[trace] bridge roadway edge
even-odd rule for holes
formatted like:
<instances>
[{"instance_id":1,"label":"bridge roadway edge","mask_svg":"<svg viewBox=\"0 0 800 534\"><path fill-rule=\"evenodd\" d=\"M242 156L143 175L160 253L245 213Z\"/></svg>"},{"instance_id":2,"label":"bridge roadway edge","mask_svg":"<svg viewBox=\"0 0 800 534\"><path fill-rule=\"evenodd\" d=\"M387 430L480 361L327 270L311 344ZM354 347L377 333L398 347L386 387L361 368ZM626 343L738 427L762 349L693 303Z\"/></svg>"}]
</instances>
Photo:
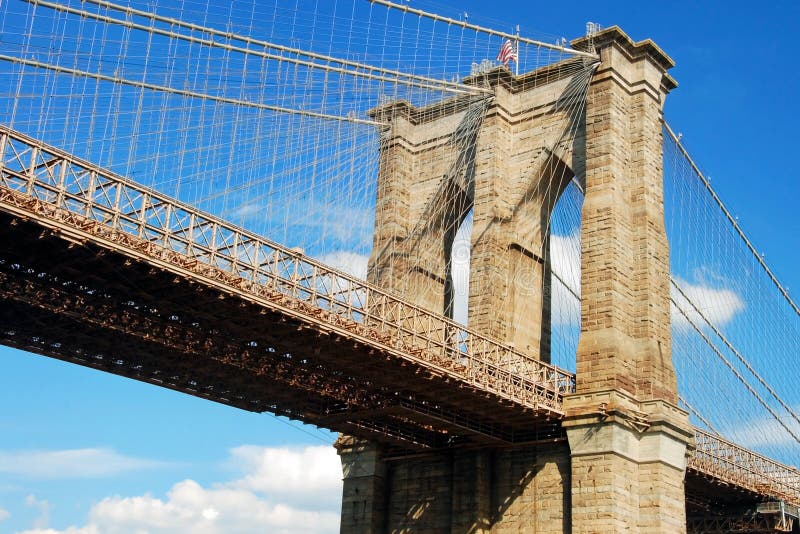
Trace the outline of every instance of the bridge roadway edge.
<instances>
[{"instance_id":1,"label":"bridge roadway edge","mask_svg":"<svg viewBox=\"0 0 800 534\"><path fill-rule=\"evenodd\" d=\"M667 92L678 85L666 72L673 61L650 41L635 43L618 28L611 28L590 39L603 59L591 84L587 106L586 157L587 200L582 225L584 295L598 294L597 302L583 300L582 337L578 357L578 393L565 396L566 417L564 424L570 442L476 452L458 448L434 455L392 458L376 443L344 436L337 440L344 476L341 534L389 532L686 532L686 494L687 458L693 449L694 435L686 412L677 407L677 387L669 352L669 262L663 215L661 132L662 108ZM406 206L412 178L402 170L414 168L410 150L397 150L384 157L393 164L397 176L384 171L379 179L393 183L386 189L399 198L392 203ZM504 484L501 464L512 456L524 466L516 488ZM402 121L392 146L404 147L419 136L408 132L419 124ZM379 239L399 240L390 234L403 224L390 218L390 223L377 230L375 250L381 250ZM503 308L502 294L486 301ZM590 38L574 41L576 47L589 47ZM622 116L619 109L629 110L636 116ZM382 117L394 123L391 111ZM600 326L604 315L613 319Z\"/></svg>"},{"instance_id":2,"label":"bridge roadway edge","mask_svg":"<svg viewBox=\"0 0 800 534\"><path fill-rule=\"evenodd\" d=\"M10 278L6 270L10 262L19 262L19 267L25 267L27 245L23 244L28 238L47 261L63 266L68 266L77 249L86 252L86 257L75 262L78 271L83 275L92 272L92 265L83 261L111 256L114 252L102 247L91 231L98 223L79 217L69 224L59 223L51 219L43 219L32 206L41 207L42 203L0 187L0 226L3 236L0 240L3 259L0 263L0 283L4 293L2 297L4 304L11 300L7 292L13 285L5 285L20 273ZM48 339L41 334L52 329L60 330L55 321L56 316L52 313L47 316L47 329L35 328L23 333L22 327L36 326L29 324L19 324L20 330L16 339L8 337L8 329L3 330L3 343L22 349L120 375L244 409L259 411L265 410L310 422L314 421L303 417L301 411L283 410L279 402L265 403L256 408L224 392L216 396L212 390L203 390L199 387L207 384L192 383L195 377L165 374L150 376L147 369L134 364L143 363L138 360L131 361L132 367L126 367L124 362L107 357L98 359L88 358L85 345L69 346L69 336L75 339L75 333L86 326L82 319L73 321L62 330L68 335L66 342L63 338ZM762 486L760 482L745 484L737 474L741 467L727 462L724 458L745 457L747 452L729 444L732 452L726 454L721 462L714 456L719 439L713 438L714 444L706 453L702 462L695 461L687 476L687 481L691 482L691 494L718 497L721 487L734 496L729 499L732 506L763 500L765 490L767 495L792 502L797 498L796 492L774 491ZM127 254L122 254L120 266L127 268L135 267L143 273L142 278L152 277L157 272L162 277L158 291L175 286L175 273L152 261L153 257L146 255L130 256L130 249L123 249ZM403 461L413 449L407 440L393 441L387 438L387 434L370 433L363 427L343 427L342 431L381 440L383 450L390 462ZM231 383L238 384L253 382L253 377L266 376L271 380L278 379L285 370L281 365L259 366L256 372L240 373ZM4 327L13 324L9 317L15 321L21 317L30 317L30 307L19 310L4 306L6 312L0 320ZM231 291L215 292L208 301L200 302L210 308L217 307L220 302L236 302ZM39 307L46 303L38 289L24 281L15 285L35 298ZM113 278L99 274L86 288L96 288ZM196 299L200 293L190 284L180 299ZM131 339L110 337L112 342L104 347L113 354L114 345ZM203 369L195 355L184 368L194 370ZM232 367L241 370L243 362L229 359L226 363L228 371ZM28 276L37 279L39 275L47 274L45 269L32 269ZM755 459L764 462L767 469L781 466L766 458ZM52 310L63 313L65 301L56 298L58 302ZM99 330L96 339L109 338L107 331ZM543 446L554 445L558 438L543 440ZM162 351L150 355L171 357L170 351ZM506 444L493 449L508 452L512 447ZM58 350L46 347L51 340L58 344ZM166 332L149 329L149 324L146 335ZM275 388L270 394L279 399L280 390ZM264 309L252 308L253 315L263 313ZM233 347L241 357L243 347ZM518 451L513 458L519 459L525 455ZM48 208L47 215L52 218L55 212ZM13 203L8 200L12 196L18 200ZM497 492L492 492L492 499L497 499ZM190 274L179 272L184 276L191 278ZM153 352L151 346L143 352ZM185 308L186 302L181 302L181 309ZM18 202L25 197L28 202ZM121 273L117 271L113 275L118 277ZM161 364L157 358L150 360ZM44 286L48 292L53 288ZM19 228L28 228L23 233ZM76 295L83 299L87 295ZM75 304L83 304L78 299ZM453 451L445 451L445 456ZM550 462L557 466L559 462ZM110 316L103 316L104 321ZM223 357L231 355L218 354ZM134 348L141 349L143 345ZM279 322L286 323L285 319Z\"/></svg>"},{"instance_id":3,"label":"bridge roadway edge","mask_svg":"<svg viewBox=\"0 0 800 534\"><path fill-rule=\"evenodd\" d=\"M474 435L478 443L507 443L508 425L490 422L525 419L532 437L523 438L530 441L558 433L557 421L550 416L498 398L492 403L494 414L490 419L477 412L472 423L468 411L455 421L453 413L423 411L428 401L417 394L434 384L439 392L453 391L454 401L468 408L471 387L431 368L419 368L389 352L385 354L364 338L354 337L347 331L326 332L299 319L297 308L271 309L235 293L228 287L203 286L211 279L196 278L145 255L138 258L94 246L91 234L73 231L70 238L60 229L48 229L26 220L32 213L19 212L15 219L0 213L1 233L14 236L13 247L0 251L0 294L4 300L26 309L25 314L6 306L2 321L7 330L26 331L18 318L44 313L48 317L74 315L74 325L94 323L99 334L106 329L150 346L162 359L149 362L152 368L127 373L127 376L252 411L269 411L337 431L382 438L403 450L445 446L448 438L440 432L444 428ZM213 394L214 388L199 389L171 383L160 376L183 376L181 359L188 359L185 363L202 372L202 363L217 362L228 372L219 371L225 382L255 384L265 390L238 400ZM124 375L125 366L110 364L118 359L135 367L142 364L136 355L117 347L115 357L75 357L49 349L46 355ZM42 275L99 290L97 280L118 278L141 290L134 293L103 285L110 297L104 300L41 281ZM409 383L412 387L402 400L382 393L385 382ZM45 344L43 334L39 343L22 345L4 333L2 342L41 354ZM292 402L281 387L305 391L300 404ZM92 348L94 336L84 336L77 347ZM9 272L11 264L33 271L28 280L19 269ZM251 317L238 326L228 318L240 316ZM82 278L91 271L97 274L94 284ZM140 299L134 308L125 304L129 299ZM396 421L396 436L386 420ZM267 399L284 399L284 407ZM381 363L365 370L364 362ZM361 380L354 379L354 368L360 371ZM52 339L52 343L65 346L61 339ZM425 430L438 425L438 432ZM157 313L145 313L151 306Z\"/></svg>"},{"instance_id":4,"label":"bridge roadway edge","mask_svg":"<svg viewBox=\"0 0 800 534\"><path fill-rule=\"evenodd\" d=\"M462 482L456 480L454 487L485 488L487 478L492 481L492 467L507 461L513 463L531 466L537 466L536 451L547 452L551 455L549 460L542 460L542 464L561 466L565 465L562 458L564 446L563 436L554 436L548 439L545 443L533 446L520 446L513 448L516 460L508 459L504 455L513 449L503 446L497 446L497 439L491 439L480 444L477 443L468 448L464 447L465 454L463 458L453 454L453 450L442 453L438 453L439 457L445 459L450 462L451 468L439 461L430 462L430 453L424 462L421 460L427 456L418 456L411 458L407 455L400 454L395 450L383 451L384 456L382 461L399 466L392 473L396 473L398 469L403 469L410 474L404 475L409 484L412 484L414 473L427 471L445 473L450 469L451 476L454 471L474 470L475 477L465 477ZM56 312L63 314L68 313L76 314L76 310L69 311L63 304L49 303L41 297L41 291L53 291L53 284L48 285L40 281L26 280L22 284L18 283L26 277L22 276L15 281L8 276L10 272L6 271L3 280L3 299L16 299L20 306L16 308L9 308L8 315L3 317L4 325L11 324L11 316L23 316L35 307L43 310L48 306L52 306L50 310L44 310L49 312L41 317L54 318ZM241 371L247 371L231 379L231 384L235 385L249 380L252 381L254 376L262 380L266 377L281 377L283 368L280 361L272 362L272 366L266 365L263 359L259 359L258 365L252 365L247 361L249 357L243 357L248 349L243 346L233 347L233 353L227 353L223 350L217 355L218 363L227 367L233 367ZM84 233L71 231L70 229L50 227L45 229L39 228L30 235L39 242L39 247L48 254L52 253L52 243L61 243L66 247L91 249L91 256L108 256L107 252L86 244L92 237ZM484 496L479 495L473 498L466 498L459 489L457 493L461 496L449 496L451 518L454 510L466 510L465 514L474 508L481 516L477 521L481 528L488 529L491 525L491 521L486 521L484 517L498 517L490 511L487 516L483 516L486 502L497 502L497 491L490 488L487 492L481 491L489 495L488 499ZM198 384L191 384L192 380L172 383L161 378L151 379L144 377L140 370L135 370L128 375L139 380L146 380L164 387L169 387L177 390L215 400L247 409L254 408L246 402L239 402L243 399L237 397L233 399L228 396L219 396L215 398L211 396L197 393L197 390L192 391ZM143 254L132 262L136 269L143 270L147 276L159 276L158 284L165 287L175 283L171 281L175 274L185 274L178 271L170 270L169 266L153 261L153 257L146 254ZM220 285L219 291L210 296L204 303L210 306L215 303L234 300L234 307L245 308L250 312L261 313L256 307L252 307L252 302L244 305L236 300L240 297ZM286 307L280 309L280 319L276 316L275 323L283 323L284 330L274 337L287 337L301 329L295 321L287 325L286 317L297 316L296 310L291 307ZM32 214L28 212L17 212L14 217L3 218L2 224L4 228L12 226L16 227L33 224L28 220ZM302 410L312 411L311 408L305 407L297 411L287 410L282 411L280 407L273 403L265 403L261 405L269 410L303 420ZM34 352L45 353L49 352L48 356L60 357L57 351L43 349L40 341L34 341L33 344L19 345ZM124 374L114 367L121 365L112 360L106 359L102 365L96 365L89 361L89 365L119 374ZM321 379L321 376L312 374L295 375L293 380L288 378L282 385L298 385L298 377ZM425 517L421 510L431 510L435 508L429 503L433 501L428 501L427 508L424 502L420 507L414 507L412 517L419 513L419 517ZM340 349L344 352L357 352L361 350L358 345L363 344L364 340L360 338L357 342ZM363 427L348 427L343 423L341 427L344 431L352 433L362 432L365 437L370 435ZM196 335L205 335L205 340L209 337L207 331L203 333L192 332L190 327L181 332L182 339ZM14 230L5 234L3 242L10 243L21 234ZM342 413L330 414L330 406L326 406L321 409L326 410L325 415L328 421L335 421L337 416L342 417ZM136 337L142 339L146 338L146 333L129 330L125 332L129 339ZM149 329L154 323L146 323L153 317L137 317L135 321L141 321L140 325L146 325ZM197 357L189 358L190 368L197 370L198 366ZM635 412L630 412L633 416L624 424L628 426L633 423L639 422ZM113 330L119 328L119 325L115 325L108 322L108 317L104 317L105 326ZM269 398L279 398L279 393L277 388L269 391ZM529 500L525 497L515 497L513 501L519 498L521 503L525 503L536 502L536 498ZM16 242L7 252L17 253L21 251ZM419 484L420 492L427 486L434 485L432 477L426 484ZM346 391L347 383L334 383L336 387ZM531 485L537 486L535 477L528 480L526 487ZM30 298L30 293L27 297L23 296L25 291L30 291L32 295L36 295L36 302ZM86 301L91 300L85 295L72 294L71 297L80 297ZM195 289L184 288L185 295L192 295ZM34 330L30 332L29 339L39 338ZM17 257L13 261L18 261L25 265L25 258ZM158 327L164 329L160 332L165 332L170 326L162 324ZM129 252L122 264L127 268L131 266L124 265L130 258ZM163 345L172 351L177 350L177 346ZM409 441L399 438L398 443L408 445ZM346 332L337 332L340 339L346 337ZM561 522L567 516L562 506ZM147 340L147 345L139 345L152 348L152 340ZM432 419L422 417L425 423L429 425ZM216 345L214 349L225 349L225 345ZM503 399L499 399L497 406L503 407ZM392 415L390 410L384 410L383 415ZM562 474L561 479L562 488L566 476ZM217 283L213 278L208 278L212 285ZM377 428L373 430L376 436L381 430ZM266 337L263 341L267 343L273 341ZM342 402L341 399L333 399L333 403ZM526 525L524 518L518 526ZM324 425L324 419L315 419ZM216 358L205 354L211 361ZM132 317L136 314L130 313L126 317ZM117 301L116 306L125 305ZM25 310L24 314L14 312ZM220 341L212 339L212 344ZM547 454L543 454L538 458L544 458ZM38 271L34 268L35 272L41 274L42 271ZM529 456L525 458L525 449ZM292 372L299 372L295 367ZM457 428L464 430L463 425ZM433 515L432 510L427 517ZM100 317L93 320L101 321ZM85 360L82 365L88 365ZM565 503L563 495L561 502ZM73 321L73 328L77 322ZM319 410L318 405L313 408ZM482 503L476 507L475 503ZM173 333L176 328L173 324ZM71 328L66 327L65 332ZM5 338L3 342L9 342ZM163 356L169 352L163 352ZM201 353L195 353L196 357ZM647 418L651 422L653 418ZM404 462L412 462L405 465ZM154 264L156 271L153 272ZM487 450L478 451L482 448ZM381 471L377 468L376 473ZM64 257L70 256L66 253ZM385 519L383 525L387 524ZM18 325L20 328L25 325ZM544 477L540 482L545 481ZM394 479L398 479L397 474ZM326 369L326 373L330 372ZM446 378L443 382L447 382Z\"/></svg>"}]
</instances>

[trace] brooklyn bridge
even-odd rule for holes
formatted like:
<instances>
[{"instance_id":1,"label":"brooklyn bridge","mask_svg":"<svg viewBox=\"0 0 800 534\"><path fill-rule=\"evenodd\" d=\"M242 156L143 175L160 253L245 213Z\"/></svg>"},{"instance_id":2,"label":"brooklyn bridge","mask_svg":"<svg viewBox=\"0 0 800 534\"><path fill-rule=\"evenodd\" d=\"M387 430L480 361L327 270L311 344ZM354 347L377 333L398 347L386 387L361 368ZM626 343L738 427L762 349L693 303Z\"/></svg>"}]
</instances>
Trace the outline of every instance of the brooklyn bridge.
<instances>
[{"instance_id":1,"label":"brooklyn bridge","mask_svg":"<svg viewBox=\"0 0 800 534\"><path fill-rule=\"evenodd\" d=\"M212 14L145 2L15 0L5 3L5 24L21 29L0 47L0 71L6 81L0 115L0 343L253 412L269 412L340 433L336 446L344 469L341 532L796 532L800 497L800 419L792 399L800 329L800 310L716 193L663 115L668 93L677 87L671 57L652 40L633 41L622 28L587 25L586 36L549 43L385 0L354 0L316 9L312 20L276 3L273 13L242 12L219 27ZM753 420L766 445L752 446Z\"/></svg>"}]
</instances>

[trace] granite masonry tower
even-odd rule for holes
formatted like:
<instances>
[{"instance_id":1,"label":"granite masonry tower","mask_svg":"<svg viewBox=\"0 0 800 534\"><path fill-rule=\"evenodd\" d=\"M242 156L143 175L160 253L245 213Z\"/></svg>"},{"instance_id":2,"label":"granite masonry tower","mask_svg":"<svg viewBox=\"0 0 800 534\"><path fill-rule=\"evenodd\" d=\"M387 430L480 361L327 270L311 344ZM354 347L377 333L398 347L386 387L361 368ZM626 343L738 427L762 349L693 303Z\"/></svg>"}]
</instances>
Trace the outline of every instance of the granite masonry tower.
<instances>
[{"instance_id":1,"label":"granite masonry tower","mask_svg":"<svg viewBox=\"0 0 800 534\"><path fill-rule=\"evenodd\" d=\"M544 361L550 360L549 260L538 252L548 245L547 222L561 193L573 178L586 190L581 219L581 329L576 359L576 393L564 397L563 437L513 447L452 449L407 457L388 456L379 444L342 436L337 443L345 473L341 533L586 533L639 532L678 533L686 531L684 480L687 456L694 435L685 412L677 408L677 387L670 346L669 255L663 216L662 109L667 93L677 85L667 72L674 62L652 41L634 42L616 26L571 42L576 49L595 50L601 59L592 72L584 108L555 105L569 90L570 80L549 66L517 77L502 67L484 76L494 96L479 109L481 120L471 122L474 135L457 168L437 166L437 153L462 149L445 133L457 130L477 105L465 98L436 109L418 109L402 101L383 105L373 113L391 125L382 140L374 251L370 261L370 279L435 312L452 313L452 286L447 259L454 231L471 209L473 219L468 316L470 327ZM431 200L455 207L412 240L411 236L430 211ZM551 132L579 121L553 150ZM526 170L536 163L541 170L532 183ZM543 291L529 292L532 279ZM440 187L444 175L453 187Z\"/></svg>"}]
</instances>

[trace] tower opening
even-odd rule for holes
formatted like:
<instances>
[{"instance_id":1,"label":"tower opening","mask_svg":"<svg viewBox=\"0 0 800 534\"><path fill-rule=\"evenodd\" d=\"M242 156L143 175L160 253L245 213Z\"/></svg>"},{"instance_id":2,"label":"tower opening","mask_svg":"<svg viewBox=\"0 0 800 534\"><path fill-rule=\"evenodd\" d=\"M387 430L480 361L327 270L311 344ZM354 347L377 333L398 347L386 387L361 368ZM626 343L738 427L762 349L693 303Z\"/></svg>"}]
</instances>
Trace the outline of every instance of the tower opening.
<instances>
[{"instance_id":1,"label":"tower opening","mask_svg":"<svg viewBox=\"0 0 800 534\"><path fill-rule=\"evenodd\" d=\"M468 325L469 284L472 231L473 225L473 209L471 208L458 226L454 229L452 241L449 251L446 267L445 294L445 315L463 325Z\"/></svg>"}]
</instances>

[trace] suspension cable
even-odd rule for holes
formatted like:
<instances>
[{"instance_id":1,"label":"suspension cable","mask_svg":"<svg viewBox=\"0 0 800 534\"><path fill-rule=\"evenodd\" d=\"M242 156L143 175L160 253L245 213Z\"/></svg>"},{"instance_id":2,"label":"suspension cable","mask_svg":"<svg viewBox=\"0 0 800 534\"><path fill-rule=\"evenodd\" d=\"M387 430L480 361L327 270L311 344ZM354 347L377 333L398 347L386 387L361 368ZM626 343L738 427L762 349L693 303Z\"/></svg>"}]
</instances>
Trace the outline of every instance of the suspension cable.
<instances>
[{"instance_id":1,"label":"suspension cable","mask_svg":"<svg viewBox=\"0 0 800 534\"><path fill-rule=\"evenodd\" d=\"M373 126L385 126L385 123L352 117L342 116L259 103L235 98L219 96L145 82L141 82L124 78L85 71L17 57L0 54L0 60L45 69L64 74L68 74L79 77L86 77L118 84L130 86L214 101L282 113L301 115L316 118L348 122Z\"/></svg>"},{"instance_id":2,"label":"suspension cable","mask_svg":"<svg viewBox=\"0 0 800 534\"><path fill-rule=\"evenodd\" d=\"M695 323L681 307L672 296L670 300L675 307L687 321L701 338L705 341L712 350L744 386L787 432L800 445L800 438L780 417L774 410L749 383L735 367L713 343L708 337Z\"/></svg>"},{"instance_id":3,"label":"suspension cable","mask_svg":"<svg viewBox=\"0 0 800 534\"><path fill-rule=\"evenodd\" d=\"M745 367L757 380L778 402L792 417L796 422L800 423L800 419L793 409L780 398L777 393L728 340L724 335L702 312L697 306L686 294L680 286L676 283L674 279L671 279L671 284L680 294L685 300L691 304L692 308L722 341L729 350L735 354L737 358Z\"/></svg>"},{"instance_id":4,"label":"suspension cable","mask_svg":"<svg viewBox=\"0 0 800 534\"><path fill-rule=\"evenodd\" d=\"M781 284L747 237L736 220L727 209L711 186L710 182L702 173L681 142L680 139L674 132L666 121L663 121L664 128L675 143L680 151L690 164L692 168L725 216L771 280L797 315L800 315L800 309L791 298L787 291Z\"/></svg>"},{"instance_id":5,"label":"suspension cable","mask_svg":"<svg viewBox=\"0 0 800 534\"><path fill-rule=\"evenodd\" d=\"M316 53L230 33L135 9L100 0L82 0L103 7L165 23L169 25L241 42L327 62L362 70L354 70L317 63L223 43L209 39L195 37L136 23L51 2L39 0L25 0L27 2L80 16L189 42L277 61L290 63L331 72L381 81L385 81L427 89L442 90L455 93L470 94L485 92L485 89L384 68ZM379 73L363 72L365 70Z\"/></svg>"},{"instance_id":6,"label":"suspension cable","mask_svg":"<svg viewBox=\"0 0 800 534\"><path fill-rule=\"evenodd\" d=\"M594 59L598 59L597 54L573 49L562 46L522 37L518 35L495 30L470 23L461 21L410 7L406 4L400 4L387 0L369 0L370 2L417 15L423 17L483 33L500 37L527 44L575 55L582 56Z\"/></svg>"}]
</instances>

